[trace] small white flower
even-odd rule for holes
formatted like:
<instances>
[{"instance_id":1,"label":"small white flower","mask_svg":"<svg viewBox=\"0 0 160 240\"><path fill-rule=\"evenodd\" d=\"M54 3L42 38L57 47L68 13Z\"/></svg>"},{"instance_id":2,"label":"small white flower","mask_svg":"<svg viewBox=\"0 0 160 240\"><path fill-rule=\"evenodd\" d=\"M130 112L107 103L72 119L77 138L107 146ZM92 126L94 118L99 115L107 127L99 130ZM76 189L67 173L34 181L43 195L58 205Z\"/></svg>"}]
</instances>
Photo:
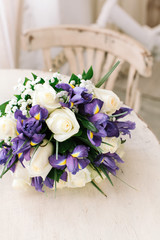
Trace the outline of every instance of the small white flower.
<instances>
[{"instance_id":1,"label":"small white flower","mask_svg":"<svg viewBox=\"0 0 160 240\"><path fill-rule=\"evenodd\" d=\"M22 83L22 79L20 77L18 80L18 83Z\"/></svg>"},{"instance_id":2,"label":"small white flower","mask_svg":"<svg viewBox=\"0 0 160 240\"><path fill-rule=\"evenodd\" d=\"M75 81L73 79L70 83L71 85L75 85Z\"/></svg>"},{"instance_id":3,"label":"small white flower","mask_svg":"<svg viewBox=\"0 0 160 240\"><path fill-rule=\"evenodd\" d=\"M14 106L12 109L13 113L14 112L17 110L17 106Z\"/></svg>"},{"instance_id":4,"label":"small white flower","mask_svg":"<svg viewBox=\"0 0 160 240\"><path fill-rule=\"evenodd\" d=\"M18 101L19 106L24 100L22 99L21 99Z\"/></svg>"},{"instance_id":5,"label":"small white flower","mask_svg":"<svg viewBox=\"0 0 160 240\"><path fill-rule=\"evenodd\" d=\"M23 110L22 113L23 115L27 115L27 110Z\"/></svg>"},{"instance_id":6,"label":"small white flower","mask_svg":"<svg viewBox=\"0 0 160 240\"><path fill-rule=\"evenodd\" d=\"M11 106L8 104L5 109L5 113L7 113L11 112Z\"/></svg>"},{"instance_id":7,"label":"small white flower","mask_svg":"<svg viewBox=\"0 0 160 240\"><path fill-rule=\"evenodd\" d=\"M82 75L80 74L79 74L76 76L80 79L82 79Z\"/></svg>"},{"instance_id":8,"label":"small white flower","mask_svg":"<svg viewBox=\"0 0 160 240\"><path fill-rule=\"evenodd\" d=\"M25 85L26 89L30 89L31 87L32 81L27 81L26 86Z\"/></svg>"},{"instance_id":9,"label":"small white flower","mask_svg":"<svg viewBox=\"0 0 160 240\"><path fill-rule=\"evenodd\" d=\"M27 104L32 104L32 100L30 99L28 99L27 102Z\"/></svg>"},{"instance_id":10,"label":"small white flower","mask_svg":"<svg viewBox=\"0 0 160 240\"><path fill-rule=\"evenodd\" d=\"M46 84L49 84L49 78L47 77L45 77L44 80Z\"/></svg>"},{"instance_id":11,"label":"small white flower","mask_svg":"<svg viewBox=\"0 0 160 240\"><path fill-rule=\"evenodd\" d=\"M56 73L53 73L53 78L57 78L59 81L61 78L61 74L57 73L59 72L54 72Z\"/></svg>"}]
</instances>

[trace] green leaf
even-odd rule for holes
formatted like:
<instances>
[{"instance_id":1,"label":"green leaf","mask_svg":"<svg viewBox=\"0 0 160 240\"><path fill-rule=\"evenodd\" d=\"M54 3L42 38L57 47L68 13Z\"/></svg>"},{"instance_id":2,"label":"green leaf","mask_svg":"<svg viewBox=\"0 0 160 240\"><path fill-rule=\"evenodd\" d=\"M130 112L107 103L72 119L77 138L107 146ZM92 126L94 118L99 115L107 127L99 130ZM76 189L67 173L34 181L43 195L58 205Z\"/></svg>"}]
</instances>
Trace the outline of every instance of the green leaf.
<instances>
[{"instance_id":1,"label":"green leaf","mask_svg":"<svg viewBox=\"0 0 160 240\"><path fill-rule=\"evenodd\" d=\"M80 121L84 128L86 128L91 131L94 132L98 132L97 128L95 127L93 123L89 121L86 117L82 116L79 114L77 114L77 119Z\"/></svg>"},{"instance_id":2,"label":"green leaf","mask_svg":"<svg viewBox=\"0 0 160 240\"><path fill-rule=\"evenodd\" d=\"M55 89L57 90L57 88L55 87L59 82L60 81L56 78L54 78L54 82L51 82L50 80L50 86ZM58 88L58 90L59 90L59 89Z\"/></svg>"},{"instance_id":3,"label":"green leaf","mask_svg":"<svg viewBox=\"0 0 160 240\"><path fill-rule=\"evenodd\" d=\"M78 133L73 136L73 137L77 137L81 136L83 132L81 128Z\"/></svg>"},{"instance_id":4,"label":"green leaf","mask_svg":"<svg viewBox=\"0 0 160 240\"><path fill-rule=\"evenodd\" d=\"M45 82L43 78L41 78L39 82L36 84L44 84ZM37 79L37 75L36 75L33 73L31 73L35 81Z\"/></svg>"},{"instance_id":5,"label":"green leaf","mask_svg":"<svg viewBox=\"0 0 160 240\"><path fill-rule=\"evenodd\" d=\"M91 163L95 171L97 171L97 172L103 181L103 179L104 179L101 173L98 168Z\"/></svg>"},{"instance_id":6,"label":"green leaf","mask_svg":"<svg viewBox=\"0 0 160 240\"><path fill-rule=\"evenodd\" d=\"M121 61L117 61L116 63L106 75L95 85L97 88L101 87L104 83L105 82L106 82L109 77L119 64L120 62Z\"/></svg>"},{"instance_id":7,"label":"green leaf","mask_svg":"<svg viewBox=\"0 0 160 240\"><path fill-rule=\"evenodd\" d=\"M121 144L124 144L126 142L126 138L125 140L121 139Z\"/></svg>"},{"instance_id":8,"label":"green leaf","mask_svg":"<svg viewBox=\"0 0 160 240\"><path fill-rule=\"evenodd\" d=\"M93 70L92 65L87 72L87 73L84 71L83 70L82 77L85 81L86 80L90 80L93 76Z\"/></svg>"},{"instance_id":9,"label":"green leaf","mask_svg":"<svg viewBox=\"0 0 160 240\"><path fill-rule=\"evenodd\" d=\"M18 102L21 98L22 99L21 95L14 95L17 99Z\"/></svg>"},{"instance_id":10,"label":"green leaf","mask_svg":"<svg viewBox=\"0 0 160 240\"><path fill-rule=\"evenodd\" d=\"M101 164L100 168L107 178L113 187L113 183L109 175L103 167Z\"/></svg>"},{"instance_id":11,"label":"green leaf","mask_svg":"<svg viewBox=\"0 0 160 240\"><path fill-rule=\"evenodd\" d=\"M62 155L66 153L68 151L70 151L71 152L74 148L76 144L74 140L71 138L69 139L67 139L67 140L63 142L59 142L59 149L58 149L60 154L62 154Z\"/></svg>"},{"instance_id":12,"label":"green leaf","mask_svg":"<svg viewBox=\"0 0 160 240\"><path fill-rule=\"evenodd\" d=\"M26 76L25 79L25 80L23 84L25 86L28 81L30 81L30 78L29 80Z\"/></svg>"},{"instance_id":13,"label":"green leaf","mask_svg":"<svg viewBox=\"0 0 160 240\"><path fill-rule=\"evenodd\" d=\"M69 82L70 83L73 79L75 82L75 84L80 84L80 79L78 78L79 77L74 74L72 74L70 79Z\"/></svg>"},{"instance_id":14,"label":"green leaf","mask_svg":"<svg viewBox=\"0 0 160 240\"><path fill-rule=\"evenodd\" d=\"M5 143L4 140L0 142L0 148L2 148L4 143Z\"/></svg>"},{"instance_id":15,"label":"green leaf","mask_svg":"<svg viewBox=\"0 0 160 240\"><path fill-rule=\"evenodd\" d=\"M7 104L8 106L9 101L6 102L0 105L1 116L5 115L5 111Z\"/></svg>"},{"instance_id":16,"label":"green leaf","mask_svg":"<svg viewBox=\"0 0 160 240\"><path fill-rule=\"evenodd\" d=\"M114 114L109 117L112 118L122 116L126 114L127 113L128 113L126 110L125 112L117 114L114 115Z\"/></svg>"},{"instance_id":17,"label":"green leaf","mask_svg":"<svg viewBox=\"0 0 160 240\"><path fill-rule=\"evenodd\" d=\"M37 75L36 75L33 73L31 73L35 81L37 79Z\"/></svg>"},{"instance_id":18,"label":"green leaf","mask_svg":"<svg viewBox=\"0 0 160 240\"><path fill-rule=\"evenodd\" d=\"M1 179L5 173L14 165L16 161L8 168L7 167L10 161L14 155L13 156L12 151L11 149L8 153L9 156L6 163L5 163L4 167L0 176Z\"/></svg>"},{"instance_id":19,"label":"green leaf","mask_svg":"<svg viewBox=\"0 0 160 240\"><path fill-rule=\"evenodd\" d=\"M93 181L91 181L92 185L101 193L106 197L108 196L98 187L98 185Z\"/></svg>"},{"instance_id":20,"label":"green leaf","mask_svg":"<svg viewBox=\"0 0 160 240\"><path fill-rule=\"evenodd\" d=\"M112 147L114 146L110 144L102 141L102 143Z\"/></svg>"},{"instance_id":21,"label":"green leaf","mask_svg":"<svg viewBox=\"0 0 160 240\"><path fill-rule=\"evenodd\" d=\"M59 182L59 180L64 171L59 169L52 168L48 175L46 176L54 180L55 181Z\"/></svg>"}]
</instances>

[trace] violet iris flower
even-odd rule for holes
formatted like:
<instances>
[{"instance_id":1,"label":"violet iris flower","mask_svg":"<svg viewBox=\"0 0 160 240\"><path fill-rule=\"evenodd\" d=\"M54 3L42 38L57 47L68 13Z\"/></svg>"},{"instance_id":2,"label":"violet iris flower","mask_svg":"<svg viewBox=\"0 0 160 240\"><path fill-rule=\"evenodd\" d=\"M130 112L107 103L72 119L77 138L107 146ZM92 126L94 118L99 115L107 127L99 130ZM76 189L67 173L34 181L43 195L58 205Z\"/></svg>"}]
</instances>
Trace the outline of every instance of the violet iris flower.
<instances>
[{"instance_id":1,"label":"violet iris flower","mask_svg":"<svg viewBox=\"0 0 160 240\"><path fill-rule=\"evenodd\" d=\"M82 115L89 116L93 116L95 114L99 113L103 105L103 101L99 100L101 99L94 98L93 100L83 105L80 105L79 107L79 111Z\"/></svg>"},{"instance_id":2,"label":"violet iris flower","mask_svg":"<svg viewBox=\"0 0 160 240\"><path fill-rule=\"evenodd\" d=\"M60 104L64 107L72 108L74 106L78 106L76 105L87 103L91 101L92 99L92 94L90 94L86 91L89 91L85 88L79 87L75 87L69 84L63 83L61 83L56 85L56 87L59 89L63 89L63 90L68 92L68 97L67 102L60 102Z\"/></svg>"},{"instance_id":3,"label":"violet iris flower","mask_svg":"<svg viewBox=\"0 0 160 240\"><path fill-rule=\"evenodd\" d=\"M87 147L83 145L79 145L75 147L75 148L72 152L67 155L58 155L58 159L56 159L56 154L53 155L49 157L49 161L52 167L63 170L67 165L68 171L75 175L78 171L83 169L91 162L89 161L91 160L87 159L88 155L89 147Z\"/></svg>"},{"instance_id":4,"label":"violet iris flower","mask_svg":"<svg viewBox=\"0 0 160 240\"><path fill-rule=\"evenodd\" d=\"M34 106L30 109L30 113L29 111L31 117L33 117L37 120L43 121L41 120L47 119L48 115L48 110L39 106L40 105L36 105Z\"/></svg>"},{"instance_id":5,"label":"violet iris flower","mask_svg":"<svg viewBox=\"0 0 160 240\"><path fill-rule=\"evenodd\" d=\"M89 130L87 130L87 134L88 138L92 144L98 147L98 145L99 147L102 141L102 137L106 137L106 133L105 129L107 122L109 118L106 114L101 113L97 113L91 117L88 118L90 122L92 122L98 131L99 132L93 132Z\"/></svg>"},{"instance_id":6,"label":"violet iris flower","mask_svg":"<svg viewBox=\"0 0 160 240\"><path fill-rule=\"evenodd\" d=\"M112 113L113 118L115 114L115 116L116 120L120 118L122 118L126 116L132 112L133 110L133 109L125 107L122 107L118 110L113 114ZM116 116L116 115L120 115L121 116Z\"/></svg>"},{"instance_id":7,"label":"violet iris flower","mask_svg":"<svg viewBox=\"0 0 160 240\"><path fill-rule=\"evenodd\" d=\"M114 175L116 175L116 170L118 170L119 169L117 165L116 166L116 161L119 162L123 163L123 161L119 156L118 154L114 153L105 153L107 154L102 154L98 155L94 163L98 168L101 164L106 170L106 171L112 173Z\"/></svg>"},{"instance_id":8,"label":"violet iris flower","mask_svg":"<svg viewBox=\"0 0 160 240\"><path fill-rule=\"evenodd\" d=\"M10 152L11 148L10 146L4 146L0 152L0 165L5 165L10 157L11 156ZM8 169L9 167L11 171L14 172L15 170L15 166L14 162L16 161L16 157L14 154L13 156L10 160L7 166ZM11 166L13 163L14 165L11 167Z\"/></svg>"},{"instance_id":9,"label":"violet iris flower","mask_svg":"<svg viewBox=\"0 0 160 240\"><path fill-rule=\"evenodd\" d=\"M40 192L45 192L42 190L43 186L44 185L45 185L50 188L53 188L54 184L54 180L48 177L46 177L46 178L43 182L43 178L40 176L38 177L36 177L32 178L32 180L31 185L34 186L36 190ZM65 172L61 175L60 179L64 181L67 181L67 172Z\"/></svg>"},{"instance_id":10,"label":"violet iris flower","mask_svg":"<svg viewBox=\"0 0 160 240\"><path fill-rule=\"evenodd\" d=\"M120 133L122 133L122 135L124 135L128 134L129 136L130 138L131 136L130 130L134 130L136 125L135 122L128 121L124 122L119 122L117 121L116 123Z\"/></svg>"},{"instance_id":11,"label":"violet iris flower","mask_svg":"<svg viewBox=\"0 0 160 240\"><path fill-rule=\"evenodd\" d=\"M39 133L42 128L42 124L45 118L46 119L48 116L48 112L45 108L41 108L39 105L35 105L30 109L30 113L31 117L27 118L25 118L27 117L21 114L23 113L19 110L18 109L15 113L15 117L17 120L17 131L19 135L22 134L23 134L24 138L28 139L30 142L31 146L33 146L39 143L44 139L45 135L46 134L39 134Z\"/></svg>"},{"instance_id":12,"label":"violet iris flower","mask_svg":"<svg viewBox=\"0 0 160 240\"><path fill-rule=\"evenodd\" d=\"M12 148L12 152L15 156L17 153L19 161L22 163L23 159L25 158L26 160L30 160L30 154L31 146L29 140L28 142L22 133L19 136L13 139L12 140L13 143Z\"/></svg>"}]
</instances>

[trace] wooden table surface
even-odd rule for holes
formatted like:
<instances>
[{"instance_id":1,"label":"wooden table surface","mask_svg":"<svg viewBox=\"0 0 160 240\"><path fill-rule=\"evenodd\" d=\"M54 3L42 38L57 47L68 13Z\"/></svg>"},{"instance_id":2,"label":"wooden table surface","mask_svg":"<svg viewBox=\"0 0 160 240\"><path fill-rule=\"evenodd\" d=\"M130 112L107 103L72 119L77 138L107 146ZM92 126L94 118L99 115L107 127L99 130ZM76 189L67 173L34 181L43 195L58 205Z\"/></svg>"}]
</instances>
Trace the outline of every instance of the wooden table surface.
<instances>
[{"instance_id":1,"label":"wooden table surface","mask_svg":"<svg viewBox=\"0 0 160 240\"><path fill-rule=\"evenodd\" d=\"M117 176L138 190L135 190L128 186L118 179L113 177L114 187L112 187L106 179L100 183L100 187L107 193L108 197L106 198L102 195L90 184L83 188L57 190L56 199L53 191L49 191L44 194L39 193L33 190L26 192L20 192L12 188L12 176L8 173L0 182L0 239L5 240L26 240L30 239L37 240L49 240L53 239L58 240L107 240L105 239L114 240L160 240L160 147L159 142L144 122L134 113L128 118L136 122L136 129L132 134L132 138L127 140L125 147L125 155L124 157L125 163L120 165L121 169ZM0 70L0 102L6 101L13 94L13 87L19 77L30 76L30 70ZM44 73L35 70L34 72L44 76Z\"/></svg>"}]
</instances>

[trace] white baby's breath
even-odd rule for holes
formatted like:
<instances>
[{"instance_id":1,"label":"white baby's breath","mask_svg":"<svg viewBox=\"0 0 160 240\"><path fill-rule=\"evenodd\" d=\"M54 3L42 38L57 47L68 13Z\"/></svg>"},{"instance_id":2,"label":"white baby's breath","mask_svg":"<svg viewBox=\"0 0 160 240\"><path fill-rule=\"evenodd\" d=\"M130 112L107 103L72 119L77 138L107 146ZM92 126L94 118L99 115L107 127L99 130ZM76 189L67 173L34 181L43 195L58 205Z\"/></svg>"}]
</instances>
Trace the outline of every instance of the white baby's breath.
<instances>
[{"instance_id":1,"label":"white baby's breath","mask_svg":"<svg viewBox=\"0 0 160 240\"><path fill-rule=\"evenodd\" d=\"M56 73L53 73L53 78L57 78L59 81L61 78L61 74L57 73L59 72L54 72Z\"/></svg>"},{"instance_id":2,"label":"white baby's breath","mask_svg":"<svg viewBox=\"0 0 160 240\"><path fill-rule=\"evenodd\" d=\"M93 85L92 81L88 80L83 80L82 78L80 85L78 86L86 88L88 91L88 93L93 93L94 89L94 85Z\"/></svg>"},{"instance_id":3,"label":"white baby's breath","mask_svg":"<svg viewBox=\"0 0 160 240\"><path fill-rule=\"evenodd\" d=\"M82 79L82 75L80 74L79 74L76 76L80 79Z\"/></svg>"},{"instance_id":4,"label":"white baby's breath","mask_svg":"<svg viewBox=\"0 0 160 240\"><path fill-rule=\"evenodd\" d=\"M73 80L69 83L72 85L75 85L75 80Z\"/></svg>"}]
</instances>

